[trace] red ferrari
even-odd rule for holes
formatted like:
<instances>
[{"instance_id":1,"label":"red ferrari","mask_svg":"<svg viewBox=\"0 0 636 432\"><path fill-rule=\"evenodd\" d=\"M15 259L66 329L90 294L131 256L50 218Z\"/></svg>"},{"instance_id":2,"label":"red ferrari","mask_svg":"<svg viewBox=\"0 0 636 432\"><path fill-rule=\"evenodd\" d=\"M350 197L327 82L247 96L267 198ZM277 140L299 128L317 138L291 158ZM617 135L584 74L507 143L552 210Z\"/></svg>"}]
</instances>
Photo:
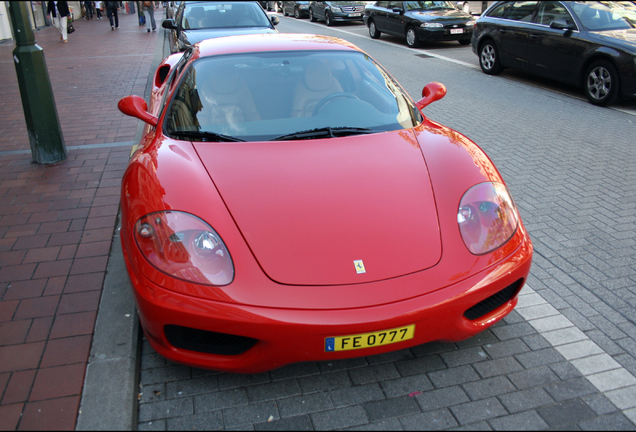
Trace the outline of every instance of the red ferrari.
<instances>
[{"instance_id":1,"label":"red ferrari","mask_svg":"<svg viewBox=\"0 0 636 432\"><path fill-rule=\"evenodd\" d=\"M465 136L425 117L420 110L444 96L447 90L438 82L425 85L420 101L414 102L388 71L357 47L341 39L315 35L275 34L236 36L208 40L164 60L155 73L149 107L140 96L127 96L118 103L121 112L147 122L143 139L131 159L122 183L122 244L143 329L154 350L173 361L197 367L240 373L264 372L293 362L329 360L373 355L435 341L461 341L486 329L512 311L530 270L533 247L501 175L483 151Z\"/></svg>"}]
</instances>

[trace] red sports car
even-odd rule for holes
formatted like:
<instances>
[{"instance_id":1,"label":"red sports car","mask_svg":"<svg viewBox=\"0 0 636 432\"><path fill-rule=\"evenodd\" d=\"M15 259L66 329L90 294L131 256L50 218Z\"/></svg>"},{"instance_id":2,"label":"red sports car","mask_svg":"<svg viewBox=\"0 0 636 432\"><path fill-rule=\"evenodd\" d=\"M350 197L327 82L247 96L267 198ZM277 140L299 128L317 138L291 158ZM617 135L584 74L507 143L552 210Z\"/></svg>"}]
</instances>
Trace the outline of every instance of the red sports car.
<instances>
[{"instance_id":1,"label":"red sports car","mask_svg":"<svg viewBox=\"0 0 636 432\"><path fill-rule=\"evenodd\" d=\"M226 37L204 41L164 60L155 73L150 108L140 96L127 96L119 102L120 111L147 122L144 137L131 159L122 184L122 240L125 259L145 335L156 351L174 362L223 371L250 373L265 371L294 362L331 360L393 351L433 341L461 341L486 329L512 311L530 270L533 247L501 175L483 151L465 136L421 115L422 108L446 95L444 86L435 82L424 86L421 99L415 103L387 71L359 48L341 39L315 35L273 34Z\"/></svg>"}]
</instances>

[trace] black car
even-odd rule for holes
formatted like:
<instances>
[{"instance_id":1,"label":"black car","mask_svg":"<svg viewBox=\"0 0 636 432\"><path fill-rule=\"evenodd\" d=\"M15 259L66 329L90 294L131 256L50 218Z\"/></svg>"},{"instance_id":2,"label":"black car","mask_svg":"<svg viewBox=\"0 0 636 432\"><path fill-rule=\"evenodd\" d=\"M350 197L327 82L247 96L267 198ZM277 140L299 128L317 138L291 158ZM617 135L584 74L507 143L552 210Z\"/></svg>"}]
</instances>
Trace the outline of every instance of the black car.
<instances>
[{"instance_id":1,"label":"black car","mask_svg":"<svg viewBox=\"0 0 636 432\"><path fill-rule=\"evenodd\" d=\"M332 26L335 22L356 21L362 21L366 5L365 1L311 1L309 7L309 17L310 21L314 22L318 20L324 20L327 26Z\"/></svg>"},{"instance_id":2,"label":"black car","mask_svg":"<svg viewBox=\"0 0 636 432\"><path fill-rule=\"evenodd\" d=\"M185 50L201 40L225 36L244 34L269 33L278 33L274 26L279 23L278 17L274 16L269 17L257 1L182 1L175 13L174 19L163 20L162 27L170 30L170 48L172 53Z\"/></svg>"},{"instance_id":3,"label":"black car","mask_svg":"<svg viewBox=\"0 0 636 432\"><path fill-rule=\"evenodd\" d=\"M296 19L304 18L309 16L309 1L282 1L281 3L282 12L284 16L293 15Z\"/></svg>"},{"instance_id":4,"label":"black car","mask_svg":"<svg viewBox=\"0 0 636 432\"><path fill-rule=\"evenodd\" d=\"M593 1L503 1L492 6L478 19L472 39L472 51L478 55L481 68L487 74L498 74L505 68L519 69L552 79L580 86L591 103L602 106L610 104L620 96L627 98L636 98L636 25L629 18L629 11L617 2Z\"/></svg>"},{"instance_id":5,"label":"black car","mask_svg":"<svg viewBox=\"0 0 636 432\"><path fill-rule=\"evenodd\" d=\"M382 33L405 37L408 47L417 48L422 42L447 41L457 41L464 46L470 44L475 20L472 16L460 10L450 1L379 1L365 9L364 21L368 28L371 38L378 39Z\"/></svg>"}]
</instances>

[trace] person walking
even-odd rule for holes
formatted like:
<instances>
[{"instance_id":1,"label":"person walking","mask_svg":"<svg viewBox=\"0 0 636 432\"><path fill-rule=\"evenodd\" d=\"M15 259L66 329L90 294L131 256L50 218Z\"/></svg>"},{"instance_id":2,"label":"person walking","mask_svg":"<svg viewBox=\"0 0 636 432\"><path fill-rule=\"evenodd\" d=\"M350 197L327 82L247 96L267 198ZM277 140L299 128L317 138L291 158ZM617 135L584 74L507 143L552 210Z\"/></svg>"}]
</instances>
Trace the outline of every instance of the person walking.
<instances>
[{"instance_id":1,"label":"person walking","mask_svg":"<svg viewBox=\"0 0 636 432\"><path fill-rule=\"evenodd\" d=\"M102 8L102 1L94 1L95 6L95 10L97 18L97 20L101 20L102 18L102 12L101 14Z\"/></svg>"},{"instance_id":2,"label":"person walking","mask_svg":"<svg viewBox=\"0 0 636 432\"><path fill-rule=\"evenodd\" d=\"M144 13L147 32L150 32L152 27L153 33L156 29L156 24L154 16L155 5L155 1L142 1L142 8Z\"/></svg>"},{"instance_id":3,"label":"person walking","mask_svg":"<svg viewBox=\"0 0 636 432\"><path fill-rule=\"evenodd\" d=\"M119 22L118 18L119 2L117 1L105 1L106 10L109 21L111 26L111 30L119 29Z\"/></svg>"},{"instance_id":4,"label":"person walking","mask_svg":"<svg viewBox=\"0 0 636 432\"><path fill-rule=\"evenodd\" d=\"M84 1L85 17L85 19L90 20L94 19L93 18L93 13L94 1Z\"/></svg>"},{"instance_id":5,"label":"person walking","mask_svg":"<svg viewBox=\"0 0 636 432\"><path fill-rule=\"evenodd\" d=\"M67 1L47 1L47 12L49 15L52 25L59 31L61 35L61 39L63 43L68 43L67 25L68 21L68 17L70 13Z\"/></svg>"}]
</instances>

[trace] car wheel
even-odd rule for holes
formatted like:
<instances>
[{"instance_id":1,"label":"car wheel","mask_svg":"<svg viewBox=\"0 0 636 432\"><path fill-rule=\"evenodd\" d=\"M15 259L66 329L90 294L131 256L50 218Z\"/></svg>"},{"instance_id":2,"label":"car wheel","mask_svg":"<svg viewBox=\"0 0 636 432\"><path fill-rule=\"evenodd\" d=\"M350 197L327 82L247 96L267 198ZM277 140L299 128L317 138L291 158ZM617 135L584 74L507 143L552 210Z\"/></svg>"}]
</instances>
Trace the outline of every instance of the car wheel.
<instances>
[{"instance_id":1,"label":"car wheel","mask_svg":"<svg viewBox=\"0 0 636 432\"><path fill-rule=\"evenodd\" d=\"M288 16L287 10L283 7L283 14L285 17Z\"/></svg>"},{"instance_id":2,"label":"car wheel","mask_svg":"<svg viewBox=\"0 0 636 432\"><path fill-rule=\"evenodd\" d=\"M312 22L316 22L316 19L312 9L310 9L309 12L309 20Z\"/></svg>"},{"instance_id":3,"label":"car wheel","mask_svg":"<svg viewBox=\"0 0 636 432\"><path fill-rule=\"evenodd\" d=\"M331 15L327 10L325 13L325 22L327 26L332 26L334 23L332 19Z\"/></svg>"},{"instance_id":4,"label":"car wheel","mask_svg":"<svg viewBox=\"0 0 636 432\"><path fill-rule=\"evenodd\" d=\"M294 16L296 19L300 19L300 13L299 9L296 8L294 11Z\"/></svg>"},{"instance_id":5,"label":"car wheel","mask_svg":"<svg viewBox=\"0 0 636 432\"><path fill-rule=\"evenodd\" d=\"M406 35L406 41L407 45L411 48L416 48L420 46L415 29L413 27L409 27L407 30Z\"/></svg>"},{"instance_id":6,"label":"car wheel","mask_svg":"<svg viewBox=\"0 0 636 432\"><path fill-rule=\"evenodd\" d=\"M494 42L489 40L482 44L479 50L479 60L480 66L483 72L490 75L495 75L500 73L503 69L499 60L498 51Z\"/></svg>"},{"instance_id":7,"label":"car wheel","mask_svg":"<svg viewBox=\"0 0 636 432\"><path fill-rule=\"evenodd\" d=\"M374 21L372 20L370 21L369 22L369 34L372 39L376 39L380 38L381 33L377 28Z\"/></svg>"},{"instance_id":8,"label":"car wheel","mask_svg":"<svg viewBox=\"0 0 636 432\"><path fill-rule=\"evenodd\" d=\"M615 101L619 93L619 89L620 85L618 72L614 65L610 62L605 60L600 60L591 64L587 69L585 74L584 91L586 96L591 103L600 106L605 106Z\"/></svg>"}]
</instances>

